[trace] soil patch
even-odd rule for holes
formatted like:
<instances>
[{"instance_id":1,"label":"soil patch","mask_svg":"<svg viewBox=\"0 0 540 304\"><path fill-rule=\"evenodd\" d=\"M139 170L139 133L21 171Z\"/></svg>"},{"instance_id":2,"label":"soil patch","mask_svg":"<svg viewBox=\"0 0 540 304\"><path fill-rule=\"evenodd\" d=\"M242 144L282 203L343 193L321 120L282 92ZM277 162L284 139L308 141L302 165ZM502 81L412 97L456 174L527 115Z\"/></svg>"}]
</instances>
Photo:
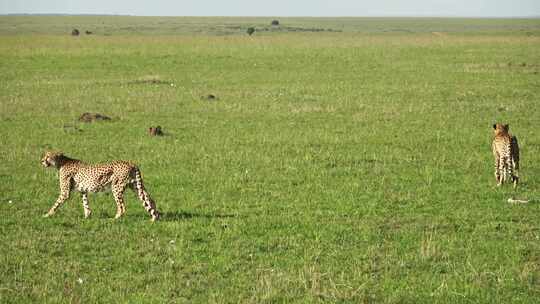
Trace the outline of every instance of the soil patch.
<instances>
[{"instance_id":1,"label":"soil patch","mask_svg":"<svg viewBox=\"0 0 540 304\"><path fill-rule=\"evenodd\" d=\"M89 123L97 121L107 121L111 120L111 118L105 115L98 113L90 113L86 112L81 115L78 120L81 122Z\"/></svg>"}]
</instances>

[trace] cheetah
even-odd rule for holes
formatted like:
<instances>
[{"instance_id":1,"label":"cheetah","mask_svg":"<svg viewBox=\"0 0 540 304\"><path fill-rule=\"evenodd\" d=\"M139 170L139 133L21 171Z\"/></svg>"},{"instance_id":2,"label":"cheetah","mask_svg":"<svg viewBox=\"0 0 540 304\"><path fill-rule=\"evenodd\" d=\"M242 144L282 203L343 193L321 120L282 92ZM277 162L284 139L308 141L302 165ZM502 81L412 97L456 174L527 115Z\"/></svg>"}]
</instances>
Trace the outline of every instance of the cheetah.
<instances>
[{"instance_id":1,"label":"cheetah","mask_svg":"<svg viewBox=\"0 0 540 304\"><path fill-rule=\"evenodd\" d=\"M497 186L499 186L511 178L513 183L513 187L516 188L519 180L518 174L519 166L519 147L517 138L509 133L509 125L497 123L493 125L494 133L494 138L492 144L492 150L495 160L495 177L497 182Z\"/></svg>"},{"instance_id":2,"label":"cheetah","mask_svg":"<svg viewBox=\"0 0 540 304\"><path fill-rule=\"evenodd\" d=\"M71 191L75 190L81 192L85 218L89 218L92 212L89 206L88 199L88 192L97 192L106 190L110 187L117 206L116 219L120 218L126 211L124 200L124 192L127 186L131 188L142 202L144 208L150 214L152 221L158 220L160 215L153 200L145 190L139 168L133 163L125 161L115 161L105 164L87 164L79 160L71 158L60 152L55 152L47 151L43 157L41 162L44 167L48 167L52 166L59 170L60 195L54 204L43 217L51 217L56 211L69 197Z\"/></svg>"}]
</instances>

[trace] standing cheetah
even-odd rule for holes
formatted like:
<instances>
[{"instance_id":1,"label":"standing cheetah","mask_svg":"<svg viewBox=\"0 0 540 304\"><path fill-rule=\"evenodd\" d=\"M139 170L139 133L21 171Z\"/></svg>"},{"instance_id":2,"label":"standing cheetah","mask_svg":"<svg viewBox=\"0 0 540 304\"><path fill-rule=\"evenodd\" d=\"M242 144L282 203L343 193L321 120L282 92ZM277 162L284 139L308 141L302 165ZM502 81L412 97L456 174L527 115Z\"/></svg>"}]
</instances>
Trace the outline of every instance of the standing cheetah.
<instances>
[{"instance_id":1,"label":"standing cheetah","mask_svg":"<svg viewBox=\"0 0 540 304\"><path fill-rule=\"evenodd\" d=\"M519 176L518 178L519 162L519 147L517 138L509 133L509 125L497 123L493 125L494 133L494 138L492 144L492 150L495 160L495 175L498 187L499 186L510 178L512 179L514 188L517 187Z\"/></svg>"},{"instance_id":2,"label":"standing cheetah","mask_svg":"<svg viewBox=\"0 0 540 304\"><path fill-rule=\"evenodd\" d=\"M88 192L98 192L110 187L117 205L116 219L121 217L126 211L123 195L127 186L137 193L138 197L142 202L144 207L151 217L153 222L158 219L160 215L156 207L155 202L150 198L149 194L145 191L140 171L137 166L132 163L125 161L115 161L105 164L87 164L79 160L72 159L58 152L46 152L40 163L45 167L54 166L59 170L60 194L55 203L44 217L52 216L56 211L69 197L71 191L74 190L78 191L82 194L82 198L85 218L88 218L91 214L87 196Z\"/></svg>"}]
</instances>

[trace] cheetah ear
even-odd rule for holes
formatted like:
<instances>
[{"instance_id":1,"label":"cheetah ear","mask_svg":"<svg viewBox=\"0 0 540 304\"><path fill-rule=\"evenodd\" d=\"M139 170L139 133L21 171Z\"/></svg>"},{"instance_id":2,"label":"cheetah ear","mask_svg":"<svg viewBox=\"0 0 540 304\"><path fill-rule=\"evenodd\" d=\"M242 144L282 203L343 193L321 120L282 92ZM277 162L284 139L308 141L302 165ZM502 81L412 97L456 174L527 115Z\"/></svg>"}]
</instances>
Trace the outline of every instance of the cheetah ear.
<instances>
[{"instance_id":1,"label":"cheetah ear","mask_svg":"<svg viewBox=\"0 0 540 304\"><path fill-rule=\"evenodd\" d=\"M493 124L493 129L496 129L496 124Z\"/></svg>"},{"instance_id":2,"label":"cheetah ear","mask_svg":"<svg viewBox=\"0 0 540 304\"><path fill-rule=\"evenodd\" d=\"M504 127L504 128L507 132L509 129L509 124L505 124Z\"/></svg>"}]
</instances>

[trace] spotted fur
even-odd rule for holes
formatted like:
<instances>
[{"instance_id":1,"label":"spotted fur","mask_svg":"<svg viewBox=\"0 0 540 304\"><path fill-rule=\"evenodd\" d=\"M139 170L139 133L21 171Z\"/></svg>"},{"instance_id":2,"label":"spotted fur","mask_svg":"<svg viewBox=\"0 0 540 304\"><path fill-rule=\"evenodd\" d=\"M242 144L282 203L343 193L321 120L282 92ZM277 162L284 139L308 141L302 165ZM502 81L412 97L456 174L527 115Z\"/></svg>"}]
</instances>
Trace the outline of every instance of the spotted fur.
<instances>
[{"instance_id":1,"label":"spotted fur","mask_svg":"<svg viewBox=\"0 0 540 304\"><path fill-rule=\"evenodd\" d=\"M498 186L511 179L513 183L514 188L517 187L519 179L518 175L519 165L519 147L517 138L509 133L509 124L493 124L494 134L494 138L492 142L492 150L495 161L495 176Z\"/></svg>"},{"instance_id":2,"label":"spotted fur","mask_svg":"<svg viewBox=\"0 0 540 304\"><path fill-rule=\"evenodd\" d=\"M137 193L138 198L142 201L143 206L150 215L153 221L159 219L159 213L154 202L146 191L144 187L140 171L136 165L130 162L124 161L115 161L105 164L87 164L79 160L70 158L58 152L46 152L41 161L44 167L54 166L59 170L60 194L57 200L45 216L47 217L52 216L61 205L69 198L70 194L73 190L80 192L82 197L85 218L90 217L91 213L88 200L88 192L97 192L106 190L110 188L117 206L117 210L115 218L120 218L126 211L124 199L124 192L127 186Z\"/></svg>"}]
</instances>

